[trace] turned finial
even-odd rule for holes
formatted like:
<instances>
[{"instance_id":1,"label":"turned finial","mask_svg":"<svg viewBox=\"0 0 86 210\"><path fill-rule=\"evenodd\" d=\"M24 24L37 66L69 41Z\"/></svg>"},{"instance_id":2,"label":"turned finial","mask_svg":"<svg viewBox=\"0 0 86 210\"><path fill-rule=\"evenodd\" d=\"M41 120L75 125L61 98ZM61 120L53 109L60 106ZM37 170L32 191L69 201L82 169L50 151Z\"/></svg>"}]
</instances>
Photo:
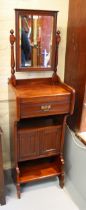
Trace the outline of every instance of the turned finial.
<instances>
[{"instance_id":1,"label":"turned finial","mask_svg":"<svg viewBox=\"0 0 86 210\"><path fill-rule=\"evenodd\" d=\"M10 31L11 34L14 34L14 30L12 28Z\"/></svg>"},{"instance_id":2,"label":"turned finial","mask_svg":"<svg viewBox=\"0 0 86 210\"><path fill-rule=\"evenodd\" d=\"M11 45L13 45L15 41L14 30L12 28L10 31L10 41Z\"/></svg>"},{"instance_id":3,"label":"turned finial","mask_svg":"<svg viewBox=\"0 0 86 210\"><path fill-rule=\"evenodd\" d=\"M61 40L60 32L59 29L56 33L57 44L58 42L58 45Z\"/></svg>"}]
</instances>

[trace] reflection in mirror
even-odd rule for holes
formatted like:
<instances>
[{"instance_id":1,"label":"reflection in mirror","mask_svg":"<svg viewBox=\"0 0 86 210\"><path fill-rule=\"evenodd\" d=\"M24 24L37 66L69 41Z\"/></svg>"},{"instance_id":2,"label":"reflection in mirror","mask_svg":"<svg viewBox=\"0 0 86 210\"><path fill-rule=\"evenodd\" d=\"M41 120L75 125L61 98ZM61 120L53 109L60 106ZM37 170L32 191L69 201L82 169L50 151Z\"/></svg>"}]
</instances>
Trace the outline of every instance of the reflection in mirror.
<instances>
[{"instance_id":1,"label":"reflection in mirror","mask_svg":"<svg viewBox=\"0 0 86 210\"><path fill-rule=\"evenodd\" d=\"M25 14L27 15L20 15L19 18L19 63L20 67L45 67L43 68L51 67L52 62L51 59L52 55L52 51L53 27L54 18L53 16L39 15Z\"/></svg>"}]
</instances>

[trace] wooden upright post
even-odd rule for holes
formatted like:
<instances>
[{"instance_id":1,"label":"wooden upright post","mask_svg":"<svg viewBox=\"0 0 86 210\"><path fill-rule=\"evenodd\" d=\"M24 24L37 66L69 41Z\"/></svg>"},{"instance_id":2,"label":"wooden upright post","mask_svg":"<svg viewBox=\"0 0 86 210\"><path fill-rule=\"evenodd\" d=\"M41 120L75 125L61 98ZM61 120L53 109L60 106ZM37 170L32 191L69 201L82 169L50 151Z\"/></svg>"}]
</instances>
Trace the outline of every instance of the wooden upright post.
<instances>
[{"instance_id":1,"label":"wooden upright post","mask_svg":"<svg viewBox=\"0 0 86 210\"><path fill-rule=\"evenodd\" d=\"M56 34L56 40L55 53L55 63L53 76L53 80L54 82L60 79L59 78L57 75L57 71L58 59L58 47L61 39L60 35L60 31L57 31Z\"/></svg>"},{"instance_id":2,"label":"wooden upright post","mask_svg":"<svg viewBox=\"0 0 86 210\"><path fill-rule=\"evenodd\" d=\"M15 66L14 52L14 44L15 40L14 31L12 28L10 31L10 37L11 51L11 76L10 80L13 85L15 86L16 84L15 69L14 70Z\"/></svg>"}]
</instances>

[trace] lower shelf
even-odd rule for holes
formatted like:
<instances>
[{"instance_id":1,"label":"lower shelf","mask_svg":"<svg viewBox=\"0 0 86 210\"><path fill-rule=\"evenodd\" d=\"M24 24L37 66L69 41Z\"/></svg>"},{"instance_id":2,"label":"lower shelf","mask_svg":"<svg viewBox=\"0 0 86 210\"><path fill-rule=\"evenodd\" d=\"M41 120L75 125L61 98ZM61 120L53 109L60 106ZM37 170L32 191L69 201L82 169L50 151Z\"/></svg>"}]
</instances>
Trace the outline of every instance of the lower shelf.
<instances>
[{"instance_id":1,"label":"lower shelf","mask_svg":"<svg viewBox=\"0 0 86 210\"><path fill-rule=\"evenodd\" d=\"M21 183L25 183L31 181L38 180L44 178L60 175L61 174L60 165L56 159L47 159L47 162L46 159L42 159L39 161L40 160L28 161L21 163L19 163L19 170L20 172L18 177L17 178L17 182Z\"/></svg>"}]
</instances>

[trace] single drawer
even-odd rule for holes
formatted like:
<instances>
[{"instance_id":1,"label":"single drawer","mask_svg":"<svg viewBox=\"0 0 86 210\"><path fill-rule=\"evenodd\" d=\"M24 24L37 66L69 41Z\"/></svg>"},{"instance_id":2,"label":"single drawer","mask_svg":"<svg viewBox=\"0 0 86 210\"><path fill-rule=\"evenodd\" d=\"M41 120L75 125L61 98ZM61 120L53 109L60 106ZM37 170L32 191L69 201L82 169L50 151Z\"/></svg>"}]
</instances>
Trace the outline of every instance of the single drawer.
<instances>
[{"instance_id":1,"label":"single drawer","mask_svg":"<svg viewBox=\"0 0 86 210\"><path fill-rule=\"evenodd\" d=\"M59 100L58 99L53 101L54 100L48 100L39 102L37 101L34 102L33 100L32 102L25 100L27 101L22 101L20 104L20 118L25 118L39 116L45 116L49 115L60 114L69 113L70 111L70 98L68 97L64 97Z\"/></svg>"}]
</instances>

